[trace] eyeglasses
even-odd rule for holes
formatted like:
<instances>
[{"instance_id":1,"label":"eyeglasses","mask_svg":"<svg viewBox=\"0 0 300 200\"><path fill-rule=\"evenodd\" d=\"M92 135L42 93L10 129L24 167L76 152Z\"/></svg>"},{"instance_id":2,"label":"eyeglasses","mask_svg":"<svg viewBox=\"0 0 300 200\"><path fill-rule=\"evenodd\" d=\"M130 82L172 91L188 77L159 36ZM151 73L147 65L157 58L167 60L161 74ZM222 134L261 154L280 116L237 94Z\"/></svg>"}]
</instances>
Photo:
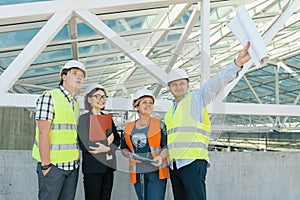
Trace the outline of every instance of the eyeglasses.
<instances>
[{"instance_id":1,"label":"eyeglasses","mask_svg":"<svg viewBox=\"0 0 300 200\"><path fill-rule=\"evenodd\" d=\"M97 100L101 100L101 99L105 100L109 97L105 95L95 94L96 95L91 95L91 97L95 97Z\"/></svg>"}]
</instances>

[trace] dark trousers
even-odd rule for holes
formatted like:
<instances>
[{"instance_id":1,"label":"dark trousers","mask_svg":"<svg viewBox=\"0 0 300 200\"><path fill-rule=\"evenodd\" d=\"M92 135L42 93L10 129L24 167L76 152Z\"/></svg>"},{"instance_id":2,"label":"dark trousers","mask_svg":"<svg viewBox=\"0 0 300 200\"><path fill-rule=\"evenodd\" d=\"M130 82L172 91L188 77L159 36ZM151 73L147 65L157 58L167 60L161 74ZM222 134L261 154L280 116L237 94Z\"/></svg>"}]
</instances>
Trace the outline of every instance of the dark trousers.
<instances>
[{"instance_id":1,"label":"dark trousers","mask_svg":"<svg viewBox=\"0 0 300 200\"><path fill-rule=\"evenodd\" d=\"M170 179L171 179L173 195L175 200L206 200L206 185L205 181L207 172L207 161L203 160L195 160L195 161L186 166L182 167L178 170L175 165L172 171L170 168Z\"/></svg>"},{"instance_id":2,"label":"dark trousers","mask_svg":"<svg viewBox=\"0 0 300 200\"><path fill-rule=\"evenodd\" d=\"M166 187L167 179L159 179L158 170L154 172L145 173L141 174L137 174L137 181L134 185L135 190L138 197L138 200L164 200Z\"/></svg>"},{"instance_id":3,"label":"dark trousers","mask_svg":"<svg viewBox=\"0 0 300 200\"><path fill-rule=\"evenodd\" d=\"M108 168L106 173L102 173L86 174L85 173L83 178L84 183L85 197L86 200L110 200L113 184L114 173L112 169Z\"/></svg>"},{"instance_id":4,"label":"dark trousers","mask_svg":"<svg viewBox=\"0 0 300 200\"><path fill-rule=\"evenodd\" d=\"M38 194L38 196L39 200L74 200L75 197L78 178L78 169L72 170L63 170L58 168L54 166L51 166L51 168L48 173L44 176L42 172L41 165L40 163L37 164L38 184L39 189Z\"/></svg>"}]
</instances>

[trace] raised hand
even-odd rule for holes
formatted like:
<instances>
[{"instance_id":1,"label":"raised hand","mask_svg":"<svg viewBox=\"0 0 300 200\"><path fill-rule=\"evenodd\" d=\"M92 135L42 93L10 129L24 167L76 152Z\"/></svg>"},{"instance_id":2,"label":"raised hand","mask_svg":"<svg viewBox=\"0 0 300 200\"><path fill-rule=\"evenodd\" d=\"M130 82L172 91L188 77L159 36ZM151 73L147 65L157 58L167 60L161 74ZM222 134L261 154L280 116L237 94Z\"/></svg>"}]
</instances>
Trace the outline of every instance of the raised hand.
<instances>
[{"instance_id":1,"label":"raised hand","mask_svg":"<svg viewBox=\"0 0 300 200\"><path fill-rule=\"evenodd\" d=\"M248 51L248 50L250 46L250 42L248 41L244 48L241 50L238 56L235 60L235 64L240 67L241 67L251 59L251 57Z\"/></svg>"}]
</instances>

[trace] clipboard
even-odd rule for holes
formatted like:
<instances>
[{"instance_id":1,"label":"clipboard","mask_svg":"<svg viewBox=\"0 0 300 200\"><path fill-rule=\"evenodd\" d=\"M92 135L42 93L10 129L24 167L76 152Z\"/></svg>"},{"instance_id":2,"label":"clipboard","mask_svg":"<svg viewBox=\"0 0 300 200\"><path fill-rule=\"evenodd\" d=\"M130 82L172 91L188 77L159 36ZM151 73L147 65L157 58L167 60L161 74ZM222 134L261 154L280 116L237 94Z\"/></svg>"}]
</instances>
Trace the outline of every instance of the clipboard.
<instances>
[{"instance_id":1,"label":"clipboard","mask_svg":"<svg viewBox=\"0 0 300 200\"><path fill-rule=\"evenodd\" d=\"M149 158L143 157L139 155L134 153L126 152L126 155L132 158L137 160L151 162L156 162L154 160Z\"/></svg>"},{"instance_id":2,"label":"clipboard","mask_svg":"<svg viewBox=\"0 0 300 200\"><path fill-rule=\"evenodd\" d=\"M112 129L112 114L106 114L104 115L90 115L90 119L89 136L89 141L91 142L95 142L99 141L106 140L107 136L106 135L106 131L110 129Z\"/></svg>"}]
</instances>

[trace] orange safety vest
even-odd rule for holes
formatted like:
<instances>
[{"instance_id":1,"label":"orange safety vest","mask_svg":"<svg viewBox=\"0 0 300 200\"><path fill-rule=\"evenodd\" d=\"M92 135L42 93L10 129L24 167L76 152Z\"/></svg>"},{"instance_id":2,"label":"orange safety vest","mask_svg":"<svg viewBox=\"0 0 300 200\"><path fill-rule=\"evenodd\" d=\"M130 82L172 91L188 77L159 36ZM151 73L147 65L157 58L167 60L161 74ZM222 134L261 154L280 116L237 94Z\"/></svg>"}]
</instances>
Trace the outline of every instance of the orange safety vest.
<instances>
[{"instance_id":1,"label":"orange safety vest","mask_svg":"<svg viewBox=\"0 0 300 200\"><path fill-rule=\"evenodd\" d=\"M161 139L160 119L156 118L151 118L150 124L148 132L148 141L150 148L151 153L153 157L154 158L160 154L161 150L161 144L160 146L161 140ZM128 146L130 151L133 152L133 146L131 141L130 136L135 125L136 121L128 122L125 126L124 132L124 136L127 146ZM163 163L162 164L159 168L159 179L165 179L169 177L169 175L167 159L163 159ZM136 182L136 164L135 162L131 162L129 158L129 166L130 180L134 185Z\"/></svg>"}]
</instances>

